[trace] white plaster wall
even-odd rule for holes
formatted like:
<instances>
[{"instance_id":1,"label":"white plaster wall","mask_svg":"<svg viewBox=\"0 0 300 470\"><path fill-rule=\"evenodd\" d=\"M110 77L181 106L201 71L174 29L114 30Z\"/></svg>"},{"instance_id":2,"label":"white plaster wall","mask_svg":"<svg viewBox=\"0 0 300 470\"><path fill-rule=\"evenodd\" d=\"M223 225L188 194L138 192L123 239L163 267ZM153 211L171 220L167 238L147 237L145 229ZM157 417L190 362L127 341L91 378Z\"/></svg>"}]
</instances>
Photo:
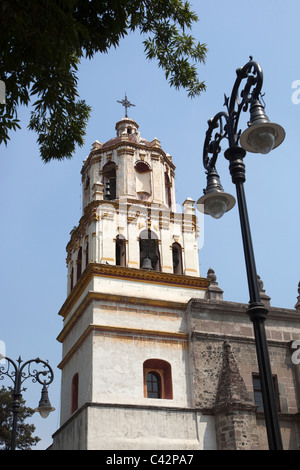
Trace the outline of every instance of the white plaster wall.
<instances>
[{"instance_id":1,"label":"white plaster wall","mask_svg":"<svg viewBox=\"0 0 300 470\"><path fill-rule=\"evenodd\" d=\"M94 282L92 278L91 280L86 287L75 303L72 307L63 321L63 326L65 326L69 321L72 316L73 312L79 307L86 295L88 291L93 290Z\"/></svg>"},{"instance_id":2,"label":"white plaster wall","mask_svg":"<svg viewBox=\"0 0 300 470\"><path fill-rule=\"evenodd\" d=\"M73 377L77 372L79 376L78 389L78 406L79 408L92 398L92 342L91 338L83 343L74 353L63 369L61 385L61 408L60 421L61 425L71 417L71 386Z\"/></svg>"},{"instance_id":3,"label":"white plaster wall","mask_svg":"<svg viewBox=\"0 0 300 470\"><path fill-rule=\"evenodd\" d=\"M53 450L87 450L87 409L83 409L82 411L73 416L73 417L68 423L61 428L57 430L53 437Z\"/></svg>"},{"instance_id":4,"label":"white plaster wall","mask_svg":"<svg viewBox=\"0 0 300 470\"><path fill-rule=\"evenodd\" d=\"M148 408L95 406L82 409L64 428L58 430L54 436L53 449L58 450L173 450L217 450L214 417L201 414L194 410L175 409L171 411L162 409Z\"/></svg>"},{"instance_id":5,"label":"white plaster wall","mask_svg":"<svg viewBox=\"0 0 300 470\"><path fill-rule=\"evenodd\" d=\"M133 449L144 450L216 450L216 444L214 418L210 416L204 416L192 410L178 410L148 409L96 407L89 407L88 412L88 450L110 449L129 450Z\"/></svg>"},{"instance_id":6,"label":"white plaster wall","mask_svg":"<svg viewBox=\"0 0 300 470\"><path fill-rule=\"evenodd\" d=\"M86 329L88 325L93 323L93 311L91 303L85 310L78 318L75 325L71 328L68 333L65 337L63 343L62 357L63 359L73 346L79 339Z\"/></svg>"},{"instance_id":7,"label":"white plaster wall","mask_svg":"<svg viewBox=\"0 0 300 470\"><path fill-rule=\"evenodd\" d=\"M173 302L180 302L187 303L192 298L204 298L205 290L201 289L196 289L185 287L179 287L160 284L152 284L147 282L118 279L114 279L102 277L94 277L94 292L102 292L111 294L122 295L133 297L150 299L154 299Z\"/></svg>"},{"instance_id":8,"label":"white plaster wall","mask_svg":"<svg viewBox=\"0 0 300 470\"><path fill-rule=\"evenodd\" d=\"M187 330L186 315L181 311L174 309L143 305L132 305L118 302L98 301L93 301L93 316L92 321L94 325L101 325L132 329L138 329L142 331L149 330L156 332L158 331L174 333L180 332L184 334Z\"/></svg>"},{"instance_id":9,"label":"white plaster wall","mask_svg":"<svg viewBox=\"0 0 300 470\"><path fill-rule=\"evenodd\" d=\"M159 340L154 337L148 337L113 335L105 334L94 335L93 380L93 401L100 403L138 404L157 405L157 400L144 397L144 389L143 366L144 361L152 358L161 359L170 363L172 372L173 399L160 399L159 404L166 407L181 406L190 406L191 402L190 389L190 378L188 366L188 359L187 344L179 341Z\"/></svg>"}]
</instances>

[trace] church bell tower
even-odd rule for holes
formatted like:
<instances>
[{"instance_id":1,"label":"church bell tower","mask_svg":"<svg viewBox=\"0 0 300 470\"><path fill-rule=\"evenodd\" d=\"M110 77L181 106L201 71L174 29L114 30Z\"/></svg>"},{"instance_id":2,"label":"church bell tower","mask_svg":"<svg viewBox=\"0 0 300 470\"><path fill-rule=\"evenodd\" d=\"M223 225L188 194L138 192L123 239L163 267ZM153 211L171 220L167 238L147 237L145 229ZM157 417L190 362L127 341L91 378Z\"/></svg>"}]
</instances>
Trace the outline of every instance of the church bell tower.
<instances>
[{"instance_id":1,"label":"church bell tower","mask_svg":"<svg viewBox=\"0 0 300 470\"><path fill-rule=\"evenodd\" d=\"M210 282L199 274L197 241L198 229L193 200L187 198L181 206L175 204L175 167L171 156L164 152L157 137L150 141L142 137L137 123L127 116L127 106L126 115L115 126L116 136L104 143L95 142L82 168L82 215L77 227L72 230L67 249L68 286L66 299L59 313L64 321L58 340L62 345L62 359L59 365L62 374L60 427L54 435L54 449L187 449L196 448L194 417L190 410L193 405L189 350L190 335L186 315L186 306L191 298L203 298Z\"/></svg>"}]
</instances>

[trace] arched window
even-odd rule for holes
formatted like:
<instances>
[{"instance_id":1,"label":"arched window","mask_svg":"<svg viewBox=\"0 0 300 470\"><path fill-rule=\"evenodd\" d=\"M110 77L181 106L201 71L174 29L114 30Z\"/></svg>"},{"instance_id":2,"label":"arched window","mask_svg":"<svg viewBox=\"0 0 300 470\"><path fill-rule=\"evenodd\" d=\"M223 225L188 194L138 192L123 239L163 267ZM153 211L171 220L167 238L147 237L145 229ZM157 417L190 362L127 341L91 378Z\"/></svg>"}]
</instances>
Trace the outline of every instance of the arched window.
<instances>
[{"instance_id":1,"label":"arched window","mask_svg":"<svg viewBox=\"0 0 300 470\"><path fill-rule=\"evenodd\" d=\"M176 242L177 243L173 243L172 248L173 271L174 274L183 274L182 261L182 249L180 244Z\"/></svg>"},{"instance_id":2,"label":"arched window","mask_svg":"<svg viewBox=\"0 0 300 470\"><path fill-rule=\"evenodd\" d=\"M78 251L77 259L76 264L77 262L77 281L78 281L81 275L82 271L82 247L80 247Z\"/></svg>"},{"instance_id":3,"label":"arched window","mask_svg":"<svg viewBox=\"0 0 300 470\"><path fill-rule=\"evenodd\" d=\"M171 365L166 361L159 359L149 359L144 362L143 366L144 382L144 395L146 398L169 399L173 399L172 382Z\"/></svg>"},{"instance_id":4,"label":"arched window","mask_svg":"<svg viewBox=\"0 0 300 470\"><path fill-rule=\"evenodd\" d=\"M148 199L151 194L151 170L150 166L146 163L142 161L138 161L135 165L136 177L136 191L139 199L142 200L148 200Z\"/></svg>"},{"instance_id":5,"label":"arched window","mask_svg":"<svg viewBox=\"0 0 300 470\"><path fill-rule=\"evenodd\" d=\"M85 254L85 267L87 267L89 263L89 243L87 239L86 243Z\"/></svg>"},{"instance_id":6,"label":"arched window","mask_svg":"<svg viewBox=\"0 0 300 470\"><path fill-rule=\"evenodd\" d=\"M171 183L168 175L165 171L165 200L166 204L170 209L172 204L171 197Z\"/></svg>"},{"instance_id":7,"label":"arched window","mask_svg":"<svg viewBox=\"0 0 300 470\"><path fill-rule=\"evenodd\" d=\"M76 373L73 377L72 381L71 390L71 413L74 413L78 408L78 390L79 380L78 373Z\"/></svg>"},{"instance_id":8,"label":"arched window","mask_svg":"<svg viewBox=\"0 0 300 470\"><path fill-rule=\"evenodd\" d=\"M74 269L72 265L71 269L70 280L70 289L72 292L74 285Z\"/></svg>"},{"instance_id":9,"label":"arched window","mask_svg":"<svg viewBox=\"0 0 300 470\"><path fill-rule=\"evenodd\" d=\"M116 164L113 162L109 162L104 165L103 169L103 173L104 195L104 199L109 200L117 199L116 198Z\"/></svg>"},{"instance_id":10,"label":"arched window","mask_svg":"<svg viewBox=\"0 0 300 470\"><path fill-rule=\"evenodd\" d=\"M158 240L156 234L150 230L145 230L141 232L139 241L140 247L140 269L147 269L151 270L160 271L160 257L158 244Z\"/></svg>"},{"instance_id":11,"label":"arched window","mask_svg":"<svg viewBox=\"0 0 300 470\"><path fill-rule=\"evenodd\" d=\"M147 398L158 398L158 399L162 398L162 392L161 394L162 389L161 385L161 378L160 374L154 371L151 371L147 373L146 381L147 383Z\"/></svg>"},{"instance_id":12,"label":"arched window","mask_svg":"<svg viewBox=\"0 0 300 470\"><path fill-rule=\"evenodd\" d=\"M83 202L84 208L90 201L90 179L89 175L85 174L82 181L83 187Z\"/></svg>"},{"instance_id":13,"label":"arched window","mask_svg":"<svg viewBox=\"0 0 300 470\"><path fill-rule=\"evenodd\" d=\"M126 241L122 236L118 235L116 238L116 265L119 266L126 266Z\"/></svg>"}]
</instances>

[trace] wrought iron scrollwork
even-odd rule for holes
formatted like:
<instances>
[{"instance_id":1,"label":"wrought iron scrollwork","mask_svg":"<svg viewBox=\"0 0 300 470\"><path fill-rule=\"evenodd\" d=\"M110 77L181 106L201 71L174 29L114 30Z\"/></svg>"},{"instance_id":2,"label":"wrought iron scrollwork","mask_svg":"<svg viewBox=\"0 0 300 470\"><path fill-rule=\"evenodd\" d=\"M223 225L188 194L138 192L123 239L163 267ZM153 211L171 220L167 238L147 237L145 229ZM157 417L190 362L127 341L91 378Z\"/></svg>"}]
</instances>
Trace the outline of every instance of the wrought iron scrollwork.
<instances>
[{"instance_id":1,"label":"wrought iron scrollwork","mask_svg":"<svg viewBox=\"0 0 300 470\"><path fill-rule=\"evenodd\" d=\"M240 136L241 132L238 128L239 119L242 111L247 111L249 106L259 99L263 82L263 73L260 65L250 57L250 61L241 68L236 71L237 77L232 90L230 98L225 95L224 105L228 111L222 111L216 114L213 118L208 121L208 127L204 144L203 155L203 165L207 171L214 169L218 155L221 150L221 142L224 138L228 139L230 148L238 146ZM241 82L246 79L246 84L239 94L239 90Z\"/></svg>"},{"instance_id":2,"label":"wrought iron scrollwork","mask_svg":"<svg viewBox=\"0 0 300 470\"><path fill-rule=\"evenodd\" d=\"M3 360L4 358L7 362L6 366L0 365L0 380L3 380L5 376L9 377L15 385L15 391L20 393L23 382L29 378L32 378L32 382L38 382L42 385L49 385L53 380L54 376L53 371L47 361L44 361L39 358L32 359L25 362L21 365L22 361L20 357L18 359L16 364L12 359L6 357L2 357ZM41 364L45 370L32 369L32 363Z\"/></svg>"}]
</instances>

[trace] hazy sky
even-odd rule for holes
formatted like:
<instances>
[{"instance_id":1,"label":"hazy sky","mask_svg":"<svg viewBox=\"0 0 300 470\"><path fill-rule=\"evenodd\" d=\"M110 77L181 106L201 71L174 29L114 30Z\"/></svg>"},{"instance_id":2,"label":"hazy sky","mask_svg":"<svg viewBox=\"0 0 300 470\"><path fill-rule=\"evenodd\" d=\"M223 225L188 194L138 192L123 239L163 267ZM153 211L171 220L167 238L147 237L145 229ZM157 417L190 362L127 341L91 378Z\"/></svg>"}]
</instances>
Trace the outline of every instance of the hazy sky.
<instances>
[{"instance_id":1,"label":"hazy sky","mask_svg":"<svg viewBox=\"0 0 300 470\"><path fill-rule=\"evenodd\" d=\"M202 163L202 150L208 119L223 109L224 93L230 95L236 76L236 69L243 66L251 55L263 67L266 113L271 121L281 124L286 129L286 138L283 144L266 156L250 154L246 157L246 194L257 268L273 306L294 308L297 298L297 287L300 280L299 265L299 178L300 84L299 23L300 5L298 0L215 1L211 2L191 2L200 19L193 31L196 39L207 44L209 48L206 65L198 66L200 79L205 80L208 90L198 98L190 101L185 92L171 89L155 62L146 61L143 51L142 38L137 34L125 38L118 49L82 63L79 75L79 94L93 107L84 147L77 150L72 160L42 164L35 135L26 130L30 112L25 109L20 110L22 129L13 135L7 148L0 146L1 184L0 188L2 229L0 233L1 259L1 323L0 338L8 356L16 360L20 354L24 361L38 356L49 361L55 372L55 380L49 389L50 399L56 410L46 421L36 415L33 420L42 442L35 448L45 448L52 442L51 436L59 426L60 373L57 366L61 358L61 346L56 339L63 324L58 312L66 297L67 275L65 249L72 229L81 218L81 166L95 140L105 142L115 136L115 123L124 116L124 108L116 101L126 97L137 106L129 109L129 116L137 121L142 136L151 141L155 136L159 139L164 150L171 155L176 166L176 202L181 205L187 197L197 200L202 194L206 179ZM205 277L210 266L214 269L225 300L247 303L249 298L237 205L219 221L205 216L203 246L199 252L200 273ZM217 166L224 189L235 196L235 188L231 181L227 162L221 152ZM28 388L24 395L28 406L37 406L42 388L28 380L24 385ZM245 128L249 113L242 113L240 127Z\"/></svg>"}]
</instances>

